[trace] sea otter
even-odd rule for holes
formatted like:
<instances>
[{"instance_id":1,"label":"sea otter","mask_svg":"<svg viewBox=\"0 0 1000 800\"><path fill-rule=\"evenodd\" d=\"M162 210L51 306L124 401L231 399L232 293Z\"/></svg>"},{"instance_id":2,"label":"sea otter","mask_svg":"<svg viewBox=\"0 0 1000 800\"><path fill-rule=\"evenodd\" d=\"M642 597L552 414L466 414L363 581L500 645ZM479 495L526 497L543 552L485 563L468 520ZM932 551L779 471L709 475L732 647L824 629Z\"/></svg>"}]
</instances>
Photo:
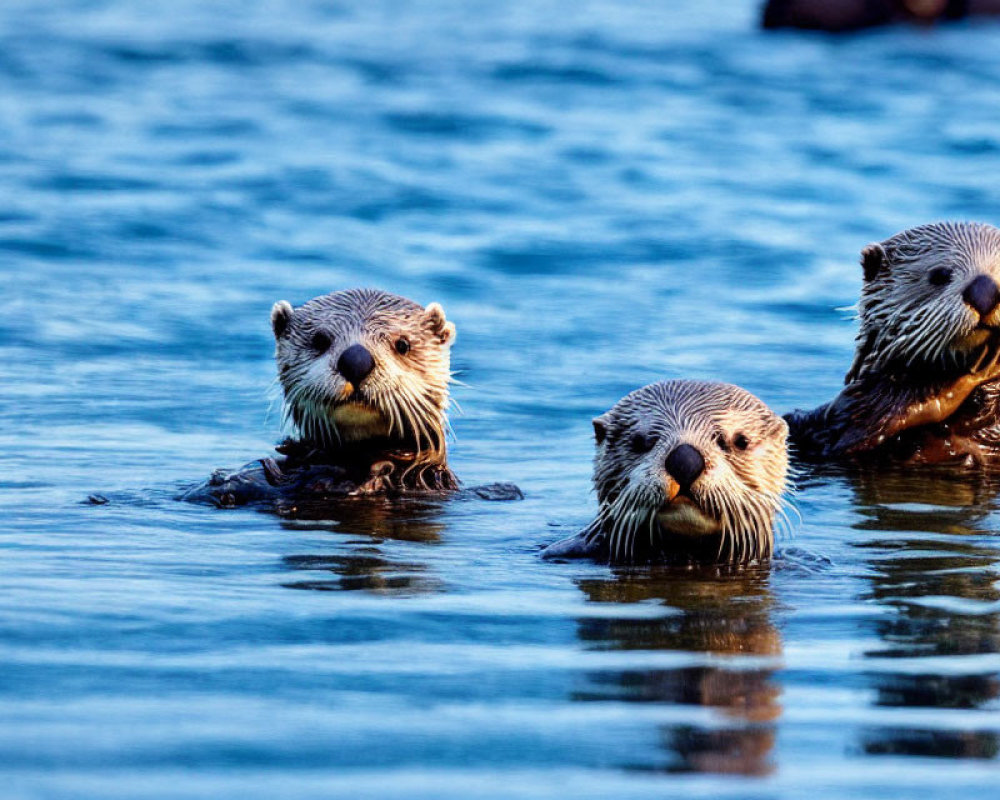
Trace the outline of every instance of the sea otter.
<instances>
[{"instance_id":1,"label":"sea otter","mask_svg":"<svg viewBox=\"0 0 1000 800\"><path fill-rule=\"evenodd\" d=\"M379 290L353 289L317 297L296 309L284 300L273 305L271 322L276 344L276 360L284 401L284 417L297 433L277 447L282 459L267 458L232 473L218 471L206 482L186 492L182 498L228 506L267 502L291 509L301 501L363 495L455 491L459 485L446 460L451 349L456 329L436 302L424 308L413 301Z\"/></svg>"},{"instance_id":2,"label":"sea otter","mask_svg":"<svg viewBox=\"0 0 1000 800\"><path fill-rule=\"evenodd\" d=\"M970 16L990 16L1000 14L1000 0L768 0L763 9L761 23L765 29L794 28L832 32L849 32L869 27L898 23L932 24L937 22L958 20Z\"/></svg>"},{"instance_id":3,"label":"sea otter","mask_svg":"<svg viewBox=\"0 0 1000 800\"><path fill-rule=\"evenodd\" d=\"M844 389L830 402L808 412L796 411L786 416L796 453L807 459L856 458L920 464L954 462L975 466L1000 461L1000 235L998 228L982 223L933 223L904 231L881 243L868 245L861 254L864 283L858 308L860 324L854 361L846 376Z\"/></svg>"},{"instance_id":4,"label":"sea otter","mask_svg":"<svg viewBox=\"0 0 1000 800\"><path fill-rule=\"evenodd\" d=\"M775 518L780 512L787 479L786 424L759 399L737 386L707 381L675 380L655 383L632 392L593 421L596 443L593 480L599 503L598 515L581 533L548 546L542 553L545 558L588 557L615 564L704 562L737 564L770 558L773 548Z\"/></svg>"}]
</instances>

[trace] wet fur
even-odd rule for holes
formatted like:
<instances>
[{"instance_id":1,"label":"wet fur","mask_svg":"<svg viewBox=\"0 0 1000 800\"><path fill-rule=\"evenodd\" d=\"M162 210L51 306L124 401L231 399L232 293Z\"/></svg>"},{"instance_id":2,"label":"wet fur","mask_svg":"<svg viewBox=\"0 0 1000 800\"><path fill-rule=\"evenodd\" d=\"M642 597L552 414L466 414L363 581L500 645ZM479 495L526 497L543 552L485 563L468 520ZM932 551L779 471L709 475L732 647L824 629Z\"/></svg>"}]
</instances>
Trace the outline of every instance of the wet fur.
<instances>
[{"instance_id":1,"label":"wet fur","mask_svg":"<svg viewBox=\"0 0 1000 800\"><path fill-rule=\"evenodd\" d=\"M360 406L376 411L388 427L384 438L401 443L416 454L418 463L446 463L447 408L449 403L450 347L455 337L455 326L446 320L440 306L432 303L427 309L407 299L376 290L359 290L338 292L316 298L294 311L286 304L277 303L271 315L275 333L278 374L284 397L284 419L294 425L301 441L320 451L334 452L356 437L348 430L340 430L334 419L336 410L349 397ZM362 344L374 358L376 367L360 387L352 387L335 369L340 354L353 344ZM331 344L326 352L317 354L311 343L317 335L327 336ZM403 356L395 351L394 345L403 338L410 349Z\"/></svg>"},{"instance_id":2,"label":"wet fur","mask_svg":"<svg viewBox=\"0 0 1000 800\"><path fill-rule=\"evenodd\" d=\"M549 546L543 554L549 558L589 557L614 563L683 562L741 563L769 558L773 551L775 517L780 514L787 479L786 424L763 403L740 387L719 383L681 380L655 383L631 393L594 422L597 449L594 464L593 484L599 500L598 515L582 533ZM666 502L666 458L682 442L694 446L705 460L705 470L691 487L692 499L703 513L718 524L718 532L705 535L675 534L663 529L656 518ZM652 445L646 452L635 452L635 436L650 437ZM751 444L742 452L731 444L738 433L746 436Z\"/></svg>"},{"instance_id":3,"label":"wet fur","mask_svg":"<svg viewBox=\"0 0 1000 800\"><path fill-rule=\"evenodd\" d=\"M846 376L844 389L834 400L811 411L796 411L786 416L797 453L805 459L849 458L914 463L958 462L970 465L994 463L1000 458L1000 311L991 312L984 320L962 298L964 287L981 274L1000 282L1000 230L980 223L938 223L910 229L864 249L861 259L865 280L858 308L860 324L854 361ZM934 285L929 279L932 270L949 269L952 277L946 285ZM926 413L913 413L923 407L931 409Z\"/></svg>"},{"instance_id":4,"label":"wet fur","mask_svg":"<svg viewBox=\"0 0 1000 800\"><path fill-rule=\"evenodd\" d=\"M262 459L231 473L218 471L206 482L186 492L183 499L226 506L252 503L293 506L299 501L413 492L453 492L460 485L447 464L447 446L450 364L449 350L456 332L437 303L425 308L405 298L375 290L357 289L317 297L296 310L284 301L275 304L271 317L276 343L278 377L283 393L283 418L295 433L278 447L279 458ZM362 344L376 361L373 371L355 388L336 369L340 354L354 344ZM353 416L374 421L372 425L347 426L334 420L347 403ZM321 352L314 344L319 334L331 343ZM409 350L401 354L395 347L400 338L405 339Z\"/></svg>"}]
</instances>

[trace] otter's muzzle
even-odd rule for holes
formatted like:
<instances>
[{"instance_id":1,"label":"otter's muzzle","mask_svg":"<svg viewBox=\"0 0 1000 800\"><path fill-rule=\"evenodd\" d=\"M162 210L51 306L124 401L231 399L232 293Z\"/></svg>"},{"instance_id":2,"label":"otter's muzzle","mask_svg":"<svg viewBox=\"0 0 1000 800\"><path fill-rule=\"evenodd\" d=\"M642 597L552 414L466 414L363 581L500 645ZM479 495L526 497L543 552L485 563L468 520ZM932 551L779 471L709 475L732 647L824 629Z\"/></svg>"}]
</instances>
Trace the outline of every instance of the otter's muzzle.
<instances>
[{"instance_id":1,"label":"otter's muzzle","mask_svg":"<svg viewBox=\"0 0 1000 800\"><path fill-rule=\"evenodd\" d=\"M667 498L665 503L656 513L661 531L676 535L699 537L720 532L720 522L705 512L689 493L691 488L705 469L704 457L696 448L688 444L681 444L670 453L665 462L667 477L665 489Z\"/></svg>"},{"instance_id":2,"label":"otter's muzzle","mask_svg":"<svg viewBox=\"0 0 1000 800\"><path fill-rule=\"evenodd\" d=\"M374 370L375 362L370 352L363 346L358 343L347 348L341 355L337 363L337 371L356 388Z\"/></svg>"},{"instance_id":3,"label":"otter's muzzle","mask_svg":"<svg viewBox=\"0 0 1000 800\"><path fill-rule=\"evenodd\" d=\"M1000 289L991 277L984 275L979 275L967 285L962 294L963 300L983 317L987 316L992 313L1000 302Z\"/></svg>"},{"instance_id":4,"label":"otter's muzzle","mask_svg":"<svg viewBox=\"0 0 1000 800\"><path fill-rule=\"evenodd\" d=\"M704 458L698 450L689 444L681 444L672 451L668 456L665 463L666 471L678 484L678 492L687 492L704 470L705 466Z\"/></svg>"}]
</instances>

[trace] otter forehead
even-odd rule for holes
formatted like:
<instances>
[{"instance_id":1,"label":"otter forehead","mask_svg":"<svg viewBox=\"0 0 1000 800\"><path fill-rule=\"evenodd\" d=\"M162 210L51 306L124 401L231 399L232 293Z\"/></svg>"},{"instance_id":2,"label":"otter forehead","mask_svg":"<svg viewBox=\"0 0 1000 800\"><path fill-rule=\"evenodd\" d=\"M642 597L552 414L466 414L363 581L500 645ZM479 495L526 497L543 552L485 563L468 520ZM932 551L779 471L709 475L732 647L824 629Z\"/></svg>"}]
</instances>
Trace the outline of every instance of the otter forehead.
<instances>
[{"instance_id":1,"label":"otter forehead","mask_svg":"<svg viewBox=\"0 0 1000 800\"><path fill-rule=\"evenodd\" d=\"M970 280L981 274L1000 281L1000 230L990 225L979 223L942 222L927 224L903 231L878 244L869 245L861 252L865 283L860 311L863 315L884 303L921 305L952 296L951 292L961 295Z\"/></svg>"},{"instance_id":2,"label":"otter forehead","mask_svg":"<svg viewBox=\"0 0 1000 800\"><path fill-rule=\"evenodd\" d=\"M632 424L648 423L664 430L704 429L707 433L715 425L727 426L736 423L756 424L778 435L783 427L783 422L770 408L752 394L735 385L708 381L675 380L655 383L630 393L608 412L612 420Z\"/></svg>"},{"instance_id":3,"label":"otter forehead","mask_svg":"<svg viewBox=\"0 0 1000 800\"><path fill-rule=\"evenodd\" d=\"M408 299L377 290L363 289L354 289L331 293L313 299L298 308L289 328L289 334L310 335L319 329L341 334L387 331L391 328L397 328L402 324L413 323L416 328L424 307Z\"/></svg>"},{"instance_id":4,"label":"otter forehead","mask_svg":"<svg viewBox=\"0 0 1000 800\"><path fill-rule=\"evenodd\" d=\"M959 268L982 269L1000 269L1000 231L994 226L982 223L960 222L938 222L919 226L900 232L882 243L883 249L899 264L917 263L927 261Z\"/></svg>"}]
</instances>

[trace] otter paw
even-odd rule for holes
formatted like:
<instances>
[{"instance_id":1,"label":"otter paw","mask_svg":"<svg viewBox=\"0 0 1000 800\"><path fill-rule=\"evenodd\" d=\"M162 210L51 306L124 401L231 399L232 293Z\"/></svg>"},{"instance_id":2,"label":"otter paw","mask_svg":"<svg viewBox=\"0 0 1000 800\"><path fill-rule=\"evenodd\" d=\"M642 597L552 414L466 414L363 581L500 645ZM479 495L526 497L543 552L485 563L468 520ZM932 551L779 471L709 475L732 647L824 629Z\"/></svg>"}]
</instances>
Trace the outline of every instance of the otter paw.
<instances>
[{"instance_id":1,"label":"otter paw","mask_svg":"<svg viewBox=\"0 0 1000 800\"><path fill-rule=\"evenodd\" d=\"M501 502L523 500L524 496L523 492L514 483L495 483L482 486L472 487L469 491L481 500Z\"/></svg>"}]
</instances>

